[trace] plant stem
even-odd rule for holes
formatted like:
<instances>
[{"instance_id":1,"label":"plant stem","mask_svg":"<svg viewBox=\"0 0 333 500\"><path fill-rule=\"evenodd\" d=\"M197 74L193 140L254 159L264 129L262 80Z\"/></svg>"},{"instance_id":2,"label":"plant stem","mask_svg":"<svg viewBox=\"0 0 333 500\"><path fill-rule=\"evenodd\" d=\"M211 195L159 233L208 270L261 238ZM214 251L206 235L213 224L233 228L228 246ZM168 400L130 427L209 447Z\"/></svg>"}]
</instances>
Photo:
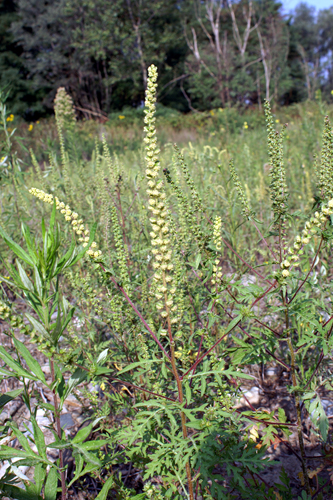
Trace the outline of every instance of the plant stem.
<instances>
[{"instance_id":1,"label":"plant stem","mask_svg":"<svg viewBox=\"0 0 333 500\"><path fill-rule=\"evenodd\" d=\"M301 408L299 392L297 391L296 364L295 352L293 347L290 333L289 328L289 317L287 299L286 295L282 296L283 302L286 309L285 310L286 331L288 332L287 342L290 353L291 358L290 369L293 387L296 389L294 393L296 410L297 416L297 428L298 438L300 450L302 471L303 473L304 482L307 494L311 495L311 491L308 473L307 471L306 456L302 428L302 423Z\"/></svg>"},{"instance_id":2,"label":"plant stem","mask_svg":"<svg viewBox=\"0 0 333 500\"><path fill-rule=\"evenodd\" d=\"M167 304L167 295L165 291L164 297L166 310L167 314L168 334L170 343L171 357L171 362L173 374L177 384L179 404L183 404L183 397L182 382L177 370L175 355L175 343L172 334L170 314L169 308ZM193 483L191 473L191 469L189 459L186 463L186 469L188 485L189 493L190 500L194 500ZM185 414L182 410L180 413L183 438L186 439L188 438L186 423L186 418ZM166 288L165 274L163 272L163 283Z\"/></svg>"},{"instance_id":3,"label":"plant stem","mask_svg":"<svg viewBox=\"0 0 333 500\"><path fill-rule=\"evenodd\" d=\"M67 495L67 491L65 477L63 458L63 450L60 449L59 452L60 469L61 485L62 491L61 500L66 500ZM60 416L58 410L58 402L55 388L53 388L54 413L55 423L56 421L57 434L60 441L62 437L62 432L60 422ZM55 381L54 364L53 356L50 359L50 367L52 382L53 385Z\"/></svg>"}]
</instances>

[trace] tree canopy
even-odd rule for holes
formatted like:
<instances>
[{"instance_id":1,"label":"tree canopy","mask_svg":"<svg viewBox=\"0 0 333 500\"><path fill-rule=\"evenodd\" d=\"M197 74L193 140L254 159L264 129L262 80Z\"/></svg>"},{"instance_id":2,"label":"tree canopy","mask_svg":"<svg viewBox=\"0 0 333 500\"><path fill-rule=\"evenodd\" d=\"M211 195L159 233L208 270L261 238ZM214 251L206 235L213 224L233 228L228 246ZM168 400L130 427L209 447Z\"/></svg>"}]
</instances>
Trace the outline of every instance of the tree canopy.
<instances>
[{"instance_id":1,"label":"tree canopy","mask_svg":"<svg viewBox=\"0 0 333 500\"><path fill-rule=\"evenodd\" d=\"M11 103L15 111L30 119L51 112L56 89L63 85L72 96L78 110L105 114L125 106L140 106L144 98L147 68L153 62L158 68L160 79L158 101L185 112L191 109L202 110L233 105L260 105L265 98L281 105L314 98L318 89L328 97L333 87L333 8L318 11L301 2L290 16L283 15L282 4L275 0L111 0L0 0L0 88L11 87Z\"/></svg>"}]
</instances>

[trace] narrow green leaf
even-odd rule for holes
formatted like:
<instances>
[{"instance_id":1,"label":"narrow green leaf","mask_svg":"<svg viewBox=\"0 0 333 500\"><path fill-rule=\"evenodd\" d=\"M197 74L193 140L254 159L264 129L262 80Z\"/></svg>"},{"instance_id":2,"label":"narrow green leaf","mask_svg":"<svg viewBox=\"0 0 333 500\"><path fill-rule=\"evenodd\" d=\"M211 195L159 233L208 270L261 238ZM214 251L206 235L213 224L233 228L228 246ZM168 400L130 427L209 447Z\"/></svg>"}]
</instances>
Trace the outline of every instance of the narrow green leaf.
<instances>
[{"instance_id":1,"label":"narrow green leaf","mask_svg":"<svg viewBox=\"0 0 333 500\"><path fill-rule=\"evenodd\" d=\"M96 500L106 500L109 491L112 487L114 484L114 480L113 476L112 476L108 478L104 484L101 490L95 499Z\"/></svg>"},{"instance_id":2,"label":"narrow green leaf","mask_svg":"<svg viewBox=\"0 0 333 500\"><path fill-rule=\"evenodd\" d=\"M86 462L89 463L96 465L102 466L102 462L94 455L86 450L83 445L81 445L75 444L74 447L75 450L82 455Z\"/></svg>"},{"instance_id":3,"label":"narrow green leaf","mask_svg":"<svg viewBox=\"0 0 333 500\"><path fill-rule=\"evenodd\" d=\"M93 424L92 426L92 423L87 426L80 429L74 438L73 437L72 443L83 443L85 439L89 436L92 430Z\"/></svg>"},{"instance_id":4,"label":"narrow green leaf","mask_svg":"<svg viewBox=\"0 0 333 500\"><path fill-rule=\"evenodd\" d=\"M99 364L99 363L103 363L107 357L107 356L109 349L105 349L105 350L101 352L97 359L96 363Z\"/></svg>"},{"instance_id":5,"label":"narrow green leaf","mask_svg":"<svg viewBox=\"0 0 333 500\"><path fill-rule=\"evenodd\" d=\"M35 457L35 453L31 450L31 446L27 438L16 426L12 424L10 427L11 427L13 432L17 438L19 442L22 447L30 456Z\"/></svg>"},{"instance_id":6,"label":"narrow green leaf","mask_svg":"<svg viewBox=\"0 0 333 500\"><path fill-rule=\"evenodd\" d=\"M185 391L187 404L190 404L192 395L191 394L191 389L189 383L186 383L185 387Z\"/></svg>"},{"instance_id":7,"label":"narrow green leaf","mask_svg":"<svg viewBox=\"0 0 333 500\"><path fill-rule=\"evenodd\" d=\"M194 266L196 270L198 269L201 261L201 254L198 254L196 257L195 262L195 266Z\"/></svg>"},{"instance_id":8,"label":"narrow green leaf","mask_svg":"<svg viewBox=\"0 0 333 500\"><path fill-rule=\"evenodd\" d=\"M47 458L45 441L44 434L38 425L36 419L32 414L31 416L31 420L33 428L34 434L35 443L39 454L42 458Z\"/></svg>"},{"instance_id":9,"label":"narrow green leaf","mask_svg":"<svg viewBox=\"0 0 333 500\"><path fill-rule=\"evenodd\" d=\"M47 476L47 477L44 490L44 500L56 500L57 495L58 475L58 474L55 467L52 467L49 472Z\"/></svg>"},{"instance_id":10,"label":"narrow green leaf","mask_svg":"<svg viewBox=\"0 0 333 500\"><path fill-rule=\"evenodd\" d=\"M23 388L22 388L11 391L9 391L5 393L0 396L0 408L2 408L10 401L14 399L18 396L23 392Z\"/></svg>"},{"instance_id":11,"label":"narrow green leaf","mask_svg":"<svg viewBox=\"0 0 333 500\"><path fill-rule=\"evenodd\" d=\"M27 275L25 271L18 260L16 262L21 280L25 288L30 291L33 292L34 290L33 286Z\"/></svg>"},{"instance_id":12,"label":"narrow green leaf","mask_svg":"<svg viewBox=\"0 0 333 500\"><path fill-rule=\"evenodd\" d=\"M103 439L105 440L96 440L85 442L81 444L80 445L81 448L87 451L97 450L106 445L110 442L109 441L108 439Z\"/></svg>"},{"instance_id":13,"label":"narrow green leaf","mask_svg":"<svg viewBox=\"0 0 333 500\"><path fill-rule=\"evenodd\" d=\"M32 266L33 266L33 262L29 255L16 243L8 236L2 228L0 225L0 235L4 240L9 247L15 254L18 257L28 264Z\"/></svg>"},{"instance_id":14,"label":"narrow green leaf","mask_svg":"<svg viewBox=\"0 0 333 500\"><path fill-rule=\"evenodd\" d=\"M75 307L73 307L69 312L64 320L62 324L61 331L62 334L73 317L75 311Z\"/></svg>"},{"instance_id":15,"label":"narrow green leaf","mask_svg":"<svg viewBox=\"0 0 333 500\"><path fill-rule=\"evenodd\" d=\"M22 233L26 243L28 250L30 256L34 264L37 265L38 261L38 260L32 239L31 238L30 230L28 226L24 223L22 223L21 226Z\"/></svg>"},{"instance_id":16,"label":"narrow green leaf","mask_svg":"<svg viewBox=\"0 0 333 500\"><path fill-rule=\"evenodd\" d=\"M54 199L53 206L50 221L49 226L51 234L53 231L56 215L56 202Z\"/></svg>"},{"instance_id":17,"label":"narrow green leaf","mask_svg":"<svg viewBox=\"0 0 333 500\"><path fill-rule=\"evenodd\" d=\"M45 383L45 377L43 372L38 361L32 356L26 346L16 338L13 338L13 341L17 350L18 350L21 355L26 362L28 366L32 373L34 373L39 379L40 380Z\"/></svg>"},{"instance_id":18,"label":"narrow green leaf","mask_svg":"<svg viewBox=\"0 0 333 500\"><path fill-rule=\"evenodd\" d=\"M135 368L140 367L144 367L144 365L155 363L160 363L161 361L162 360L154 359L152 360L146 360L132 363L120 371L119 370L118 374L122 374Z\"/></svg>"},{"instance_id":19,"label":"narrow green leaf","mask_svg":"<svg viewBox=\"0 0 333 500\"><path fill-rule=\"evenodd\" d=\"M42 487L45 479L46 473L45 466L42 464L38 464L35 466L34 475L34 479L36 484L36 488L37 492L41 492Z\"/></svg>"},{"instance_id":20,"label":"narrow green leaf","mask_svg":"<svg viewBox=\"0 0 333 500\"><path fill-rule=\"evenodd\" d=\"M78 368L78 370L77 368L72 376L71 376L66 385L63 398L65 400L71 393L74 389L76 387L81 383L87 378L88 374L85 370Z\"/></svg>"},{"instance_id":21,"label":"narrow green leaf","mask_svg":"<svg viewBox=\"0 0 333 500\"><path fill-rule=\"evenodd\" d=\"M42 281L38 270L36 266L34 266L34 271L35 285L38 295L39 298L42 302L43 298L43 292Z\"/></svg>"},{"instance_id":22,"label":"narrow green leaf","mask_svg":"<svg viewBox=\"0 0 333 500\"><path fill-rule=\"evenodd\" d=\"M48 333L44 326L32 316L28 313L25 313L26 316L32 325L38 333L47 338L49 337Z\"/></svg>"},{"instance_id":23,"label":"narrow green leaf","mask_svg":"<svg viewBox=\"0 0 333 500\"><path fill-rule=\"evenodd\" d=\"M205 393L207 383L206 382L206 377L204 376L202 377L201 378L201 396L202 398Z\"/></svg>"},{"instance_id":24,"label":"narrow green leaf","mask_svg":"<svg viewBox=\"0 0 333 500\"><path fill-rule=\"evenodd\" d=\"M25 490L11 484L2 483L1 488L4 494L4 496L7 496L11 498L15 498L17 500L43 500L41 496L28 492Z\"/></svg>"},{"instance_id":25,"label":"narrow green leaf","mask_svg":"<svg viewBox=\"0 0 333 500\"><path fill-rule=\"evenodd\" d=\"M75 241L73 238L69 249L65 254L60 260L57 265L53 275L52 277L53 277L59 274L64 267L66 267L69 262L71 262L74 257L76 253L76 248Z\"/></svg>"},{"instance_id":26,"label":"narrow green leaf","mask_svg":"<svg viewBox=\"0 0 333 500\"><path fill-rule=\"evenodd\" d=\"M224 333L224 335L228 333L240 323L242 319L242 315L239 315L233 319L229 324L227 328Z\"/></svg>"},{"instance_id":27,"label":"narrow green leaf","mask_svg":"<svg viewBox=\"0 0 333 500\"><path fill-rule=\"evenodd\" d=\"M68 487L69 487L79 478L87 474L89 474L99 469L101 465L97 465L90 463L86 464L85 468L82 471L82 469L84 462L83 458L80 454L73 452L73 453L75 460L76 469L75 470L75 475L71 482L69 483Z\"/></svg>"},{"instance_id":28,"label":"narrow green leaf","mask_svg":"<svg viewBox=\"0 0 333 500\"><path fill-rule=\"evenodd\" d=\"M39 379L38 378L34 376L26 370L16 361L8 354L2 346L0 346L0 357L17 375L25 377L29 379L37 381Z\"/></svg>"}]
</instances>

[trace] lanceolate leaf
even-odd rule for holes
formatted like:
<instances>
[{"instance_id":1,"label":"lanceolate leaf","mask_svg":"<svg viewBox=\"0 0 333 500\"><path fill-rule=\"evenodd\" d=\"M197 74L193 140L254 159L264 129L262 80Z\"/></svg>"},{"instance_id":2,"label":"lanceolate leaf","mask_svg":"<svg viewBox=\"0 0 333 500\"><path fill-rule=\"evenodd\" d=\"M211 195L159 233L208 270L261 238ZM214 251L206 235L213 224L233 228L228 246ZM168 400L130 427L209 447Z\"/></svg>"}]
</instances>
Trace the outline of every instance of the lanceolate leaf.
<instances>
[{"instance_id":1,"label":"lanceolate leaf","mask_svg":"<svg viewBox=\"0 0 333 500\"><path fill-rule=\"evenodd\" d=\"M33 262L30 256L16 243L8 236L2 228L0 225L0 237L2 237L9 247L15 254L18 257L28 264L32 266L33 266Z\"/></svg>"},{"instance_id":2,"label":"lanceolate leaf","mask_svg":"<svg viewBox=\"0 0 333 500\"><path fill-rule=\"evenodd\" d=\"M0 409L4 407L9 401L11 401L21 394L23 392L23 388L22 388L11 391L9 391L5 393L0 396Z\"/></svg>"},{"instance_id":3,"label":"lanceolate leaf","mask_svg":"<svg viewBox=\"0 0 333 500\"><path fill-rule=\"evenodd\" d=\"M18 500L43 500L41 496L31 492L27 492L27 491L11 484L6 484L1 483L1 488L4 494L9 497Z\"/></svg>"},{"instance_id":4,"label":"lanceolate leaf","mask_svg":"<svg viewBox=\"0 0 333 500\"><path fill-rule=\"evenodd\" d=\"M26 370L16 361L10 356L2 346L0 346L0 358L15 372L18 376L22 376L36 381L39 379L33 375Z\"/></svg>"},{"instance_id":5,"label":"lanceolate leaf","mask_svg":"<svg viewBox=\"0 0 333 500\"><path fill-rule=\"evenodd\" d=\"M38 362L30 353L26 346L16 338L13 338L13 339L15 346L23 358L26 362L29 368L39 379L45 383L45 377L43 372Z\"/></svg>"},{"instance_id":6,"label":"lanceolate leaf","mask_svg":"<svg viewBox=\"0 0 333 500\"><path fill-rule=\"evenodd\" d=\"M57 494L58 474L55 468L56 467L52 467L48 473L45 485L44 494L44 500L56 500Z\"/></svg>"},{"instance_id":7,"label":"lanceolate leaf","mask_svg":"<svg viewBox=\"0 0 333 500\"><path fill-rule=\"evenodd\" d=\"M26 313L26 316L33 326L38 333L43 336L47 338L48 337L48 333L44 326L32 316L28 313Z\"/></svg>"},{"instance_id":8,"label":"lanceolate leaf","mask_svg":"<svg viewBox=\"0 0 333 500\"><path fill-rule=\"evenodd\" d=\"M114 479L111 475L104 484L101 491L100 492L97 496L95 500L106 500L109 491L113 485L114 483Z\"/></svg>"}]
</instances>

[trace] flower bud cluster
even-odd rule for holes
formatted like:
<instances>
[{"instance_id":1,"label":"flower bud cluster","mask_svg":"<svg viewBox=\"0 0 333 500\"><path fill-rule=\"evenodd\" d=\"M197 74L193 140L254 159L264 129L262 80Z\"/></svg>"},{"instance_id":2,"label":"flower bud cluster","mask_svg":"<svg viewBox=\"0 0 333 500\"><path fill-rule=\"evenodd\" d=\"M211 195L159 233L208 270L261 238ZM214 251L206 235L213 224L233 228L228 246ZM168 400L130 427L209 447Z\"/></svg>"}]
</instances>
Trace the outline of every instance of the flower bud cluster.
<instances>
[{"instance_id":1,"label":"flower bud cluster","mask_svg":"<svg viewBox=\"0 0 333 500\"><path fill-rule=\"evenodd\" d=\"M326 116L322 142L321 159L320 166L315 169L317 174L319 187L322 195L324 199L329 199L333 197L333 187L332 183L333 173L333 135L331 125L328 116Z\"/></svg>"},{"instance_id":2,"label":"flower bud cluster","mask_svg":"<svg viewBox=\"0 0 333 500\"><path fill-rule=\"evenodd\" d=\"M51 205L55 202L56 204L56 208L64 217L66 221L71 223L73 230L79 237L78 241L82 244L83 247L87 247L90 239L90 233L89 229L84 226L82 218L80 220L77 213L71 210L69 206L62 202L56 197L41 190L34 188L29 189L29 193L38 198L42 201ZM101 250L98 250L96 242L92 242L89 249L88 249L87 253L93 260L100 259L102 254Z\"/></svg>"},{"instance_id":3,"label":"flower bud cluster","mask_svg":"<svg viewBox=\"0 0 333 500\"><path fill-rule=\"evenodd\" d=\"M230 170L231 176L234 182L238 195L240 201L242 206L242 212L243 216L248 218L252 216L253 212L251 208L248 200L246 196L239 180L239 178L234 166L233 160L231 160L230 163Z\"/></svg>"},{"instance_id":4,"label":"flower bud cluster","mask_svg":"<svg viewBox=\"0 0 333 500\"><path fill-rule=\"evenodd\" d=\"M203 234L197 217L199 212L203 210L195 210L196 203L193 199L189 201L187 196L185 195L180 186L179 179L177 179L177 183L173 181L168 170L165 168L164 173L168 183L170 184L177 197L179 214L179 221L180 229L174 232L178 241L181 239L185 245L190 241L192 242L194 237L200 247L205 243L205 238Z\"/></svg>"},{"instance_id":5,"label":"flower bud cluster","mask_svg":"<svg viewBox=\"0 0 333 500\"><path fill-rule=\"evenodd\" d=\"M116 207L113 202L110 206L110 216L112 224L112 229L116 251L117 260L119 268L119 272L122 282L122 286L128 294L129 290L130 278L127 264L129 257L127 246L124 243L122 230L120 226Z\"/></svg>"},{"instance_id":6,"label":"flower bud cluster","mask_svg":"<svg viewBox=\"0 0 333 500\"><path fill-rule=\"evenodd\" d=\"M156 308L160 312L161 316L165 318L169 315L169 311L175 312L177 307L174 303L173 296L177 290L173 285L174 280L172 273L174 266L172 262L172 251L170 248L170 232L168 220L168 212L166 204L166 195L164 190L163 181L158 179L160 170L159 151L157 144L155 121L155 109L157 81L157 68L152 64L148 70L148 79L145 103L145 125L144 130L146 134L144 141L146 145L146 171L148 201L148 207L152 214L150 219L152 231L150 232L152 248L154 259L153 266L155 270L154 279L156 283L155 292L155 297L157 300ZM171 318L171 322L177 322L177 318Z\"/></svg>"},{"instance_id":7,"label":"flower bud cluster","mask_svg":"<svg viewBox=\"0 0 333 500\"><path fill-rule=\"evenodd\" d=\"M177 145L174 145L175 152L176 152L179 164L186 182L190 190L193 207L196 213L203 212L203 207L202 200L198 192L195 187L192 177L186 164L184 160L184 157Z\"/></svg>"},{"instance_id":8,"label":"flower bud cluster","mask_svg":"<svg viewBox=\"0 0 333 500\"><path fill-rule=\"evenodd\" d=\"M214 220L213 233L213 241L216 247L217 253L221 251L222 245L222 237L221 232L222 224L222 220L220 216L216 216ZM221 281L222 275L222 271L220 263L220 260L216 254L216 257L213 268L213 273L212 284L216 284L216 285Z\"/></svg>"},{"instance_id":9,"label":"flower bud cluster","mask_svg":"<svg viewBox=\"0 0 333 500\"><path fill-rule=\"evenodd\" d=\"M150 500L162 500L163 498L160 492L156 487L155 485L151 484L151 482L148 482L145 484L143 489L146 495L146 498Z\"/></svg>"},{"instance_id":10,"label":"flower bud cluster","mask_svg":"<svg viewBox=\"0 0 333 500\"><path fill-rule=\"evenodd\" d=\"M57 121L61 127L67 124L73 124L76 120L74 107L72 98L68 95L64 87L58 88L54 102L54 108L57 120Z\"/></svg>"},{"instance_id":11,"label":"flower bud cluster","mask_svg":"<svg viewBox=\"0 0 333 500\"><path fill-rule=\"evenodd\" d=\"M306 222L301 234L296 236L293 246L288 248L288 254L281 264L281 268L282 270L281 274L284 278L288 277L290 273L289 269L291 265L295 266L299 265L299 254L303 246L309 243L314 234L321 230L328 217L333 214L333 199L330 199L327 204L322 206L320 212L315 212L313 217L311 217L309 221Z\"/></svg>"},{"instance_id":12,"label":"flower bud cluster","mask_svg":"<svg viewBox=\"0 0 333 500\"><path fill-rule=\"evenodd\" d=\"M271 180L270 187L270 194L272 202L272 207L275 214L282 217L287 211L287 205L288 193L284 163L283 152L283 142L285 126L280 134L275 131L269 101L265 101L265 111L268 139L268 148L271 168L270 173Z\"/></svg>"},{"instance_id":13,"label":"flower bud cluster","mask_svg":"<svg viewBox=\"0 0 333 500\"><path fill-rule=\"evenodd\" d=\"M24 323L22 317L18 316L12 312L11 308L4 302L0 300L0 320L6 321L13 329L17 329L22 333L26 335L30 334L30 330L29 329Z\"/></svg>"}]
</instances>

